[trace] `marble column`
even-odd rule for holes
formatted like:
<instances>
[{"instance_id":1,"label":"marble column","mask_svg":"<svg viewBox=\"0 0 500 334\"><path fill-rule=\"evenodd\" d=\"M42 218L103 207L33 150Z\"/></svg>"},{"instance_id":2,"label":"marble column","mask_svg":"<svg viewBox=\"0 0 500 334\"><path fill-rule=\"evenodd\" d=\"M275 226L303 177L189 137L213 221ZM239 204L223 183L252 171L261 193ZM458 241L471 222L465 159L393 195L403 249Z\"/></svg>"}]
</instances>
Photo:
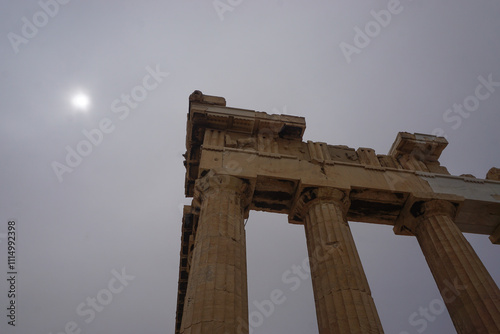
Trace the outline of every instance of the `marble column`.
<instances>
[{"instance_id":1,"label":"marble column","mask_svg":"<svg viewBox=\"0 0 500 334\"><path fill-rule=\"evenodd\" d=\"M219 334L248 334L248 307L245 233L244 222L247 198L245 181L235 177L224 175L210 174L196 181L196 191L200 204L200 216L197 228L186 294L180 333L187 334L206 334L210 333Z\"/></svg>"},{"instance_id":2,"label":"marble column","mask_svg":"<svg viewBox=\"0 0 500 334\"><path fill-rule=\"evenodd\" d=\"M342 333L383 333L382 327L358 253L346 218L346 214L349 204L348 196L342 191L329 188L315 188L304 192L296 204L296 212L304 221L316 309L319 334Z\"/></svg>"},{"instance_id":3,"label":"marble column","mask_svg":"<svg viewBox=\"0 0 500 334\"><path fill-rule=\"evenodd\" d=\"M440 291L451 318L458 333L500 333L500 291L492 278L471 246L453 220L456 209L452 203L444 200L431 200L414 203L411 211L416 218L412 231L416 236L434 278Z\"/></svg>"}]
</instances>

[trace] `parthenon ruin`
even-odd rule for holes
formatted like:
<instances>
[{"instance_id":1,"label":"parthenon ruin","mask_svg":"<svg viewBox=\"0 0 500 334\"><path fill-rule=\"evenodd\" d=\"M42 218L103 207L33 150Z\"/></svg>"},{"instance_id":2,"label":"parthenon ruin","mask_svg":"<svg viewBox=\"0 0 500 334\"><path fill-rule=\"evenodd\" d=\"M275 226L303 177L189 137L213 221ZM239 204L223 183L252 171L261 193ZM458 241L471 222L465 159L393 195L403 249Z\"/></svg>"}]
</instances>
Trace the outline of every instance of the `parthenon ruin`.
<instances>
[{"instance_id":1,"label":"parthenon ruin","mask_svg":"<svg viewBox=\"0 0 500 334\"><path fill-rule=\"evenodd\" d=\"M191 206L184 206L181 244L176 323L175 333L190 334L223 333L232 334L249 334L246 257L245 221L251 209L286 214L290 223L304 225L308 253L311 260L318 251L327 252L311 268L311 273L319 333L384 333L347 221L392 225L396 234L416 237L458 333L500 333L500 290L461 232L487 234L493 244L500 244L500 169L492 168L484 180L469 175L453 176L438 160L447 143L445 138L422 134L399 133L387 155L377 154L371 148L358 148L301 140L305 130L305 118L288 115L270 115L264 112L228 107L224 98L204 95L198 90L189 96L185 164L186 169L185 196L193 198ZM446 293L449 282L465 287L456 298L449 298Z\"/></svg>"}]
</instances>

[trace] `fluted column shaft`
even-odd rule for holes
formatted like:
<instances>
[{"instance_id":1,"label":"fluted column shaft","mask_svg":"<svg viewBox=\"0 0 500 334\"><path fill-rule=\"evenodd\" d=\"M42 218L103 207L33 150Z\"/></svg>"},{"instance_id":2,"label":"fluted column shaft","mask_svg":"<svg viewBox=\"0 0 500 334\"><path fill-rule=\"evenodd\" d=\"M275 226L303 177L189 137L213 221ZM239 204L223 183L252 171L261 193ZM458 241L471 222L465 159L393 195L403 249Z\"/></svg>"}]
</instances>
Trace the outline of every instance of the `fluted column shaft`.
<instances>
[{"instance_id":1,"label":"fluted column shaft","mask_svg":"<svg viewBox=\"0 0 500 334\"><path fill-rule=\"evenodd\" d=\"M378 315L352 235L346 219L346 212L348 204L346 194L340 191L318 189L313 195L308 196L311 200L304 205L304 221L316 309L319 334L342 333L384 333Z\"/></svg>"},{"instance_id":2,"label":"fluted column shaft","mask_svg":"<svg viewBox=\"0 0 500 334\"><path fill-rule=\"evenodd\" d=\"M240 179L231 176L209 175L197 181L196 187L201 199L201 206L192 259L180 332L186 334L227 334L243 334L248 333L248 305L245 232L244 227L244 209L246 184Z\"/></svg>"},{"instance_id":3,"label":"fluted column shaft","mask_svg":"<svg viewBox=\"0 0 500 334\"><path fill-rule=\"evenodd\" d=\"M500 333L500 291L490 275L473 249L462 233L453 221L455 208L451 203L443 200L434 200L421 204L420 212L414 232L446 305L452 320L458 333Z\"/></svg>"}]
</instances>

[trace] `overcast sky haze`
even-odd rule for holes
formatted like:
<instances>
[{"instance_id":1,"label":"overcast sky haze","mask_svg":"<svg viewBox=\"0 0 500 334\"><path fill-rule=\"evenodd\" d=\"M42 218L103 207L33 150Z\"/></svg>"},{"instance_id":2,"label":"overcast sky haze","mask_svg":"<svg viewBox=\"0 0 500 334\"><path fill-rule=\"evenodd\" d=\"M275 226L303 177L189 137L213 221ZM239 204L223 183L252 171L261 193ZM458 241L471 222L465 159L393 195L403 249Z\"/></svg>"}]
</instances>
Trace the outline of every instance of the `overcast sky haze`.
<instances>
[{"instance_id":1,"label":"overcast sky haze","mask_svg":"<svg viewBox=\"0 0 500 334\"><path fill-rule=\"evenodd\" d=\"M400 131L445 135L449 142L439 161L454 175L471 174L483 179L492 166L500 167L500 19L499 0L468 0L334 1L235 0L205 1L131 1L26 0L1 2L0 9L0 274L0 333L33 334L65 333L65 326L78 333L174 333L182 207L191 201L184 198L184 157L188 96L195 90L227 98L227 106L306 117L304 139L354 147L370 147L385 155ZM446 309L417 325L409 323L412 315L441 297L415 238L394 235L392 227L350 222L351 230L386 334L456 333ZM252 332L256 334L318 334L310 277L302 280L294 292L281 276L308 257L303 226L289 225L286 216L251 211L247 226L249 312L257 310L253 303L268 299L273 289L283 290L286 300ZM15 328L7 324L7 223L11 218L17 221L17 316ZM487 236L465 234L496 282L500 284L500 246L491 244ZM87 108L74 106L72 99L81 92L91 99ZM89 147L82 143L95 128L103 134ZM68 152L79 149L88 153L80 159L66 161ZM87 301L97 297L104 302L93 309ZM453 107L466 102L470 111ZM481 99L475 98L479 84Z\"/></svg>"}]
</instances>

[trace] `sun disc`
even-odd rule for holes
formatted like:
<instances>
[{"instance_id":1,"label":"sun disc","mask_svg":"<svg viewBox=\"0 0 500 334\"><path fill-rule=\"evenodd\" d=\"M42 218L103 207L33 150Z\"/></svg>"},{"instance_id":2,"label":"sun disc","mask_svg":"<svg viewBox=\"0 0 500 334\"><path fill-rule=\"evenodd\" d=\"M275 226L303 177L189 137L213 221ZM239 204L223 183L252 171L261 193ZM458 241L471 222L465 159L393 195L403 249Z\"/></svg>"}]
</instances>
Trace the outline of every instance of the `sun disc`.
<instances>
[{"instance_id":1,"label":"sun disc","mask_svg":"<svg viewBox=\"0 0 500 334\"><path fill-rule=\"evenodd\" d=\"M75 95L72 100L72 104L78 109L82 110L86 110L88 107L90 103L90 100L88 96L82 93L78 93L80 94Z\"/></svg>"}]
</instances>

